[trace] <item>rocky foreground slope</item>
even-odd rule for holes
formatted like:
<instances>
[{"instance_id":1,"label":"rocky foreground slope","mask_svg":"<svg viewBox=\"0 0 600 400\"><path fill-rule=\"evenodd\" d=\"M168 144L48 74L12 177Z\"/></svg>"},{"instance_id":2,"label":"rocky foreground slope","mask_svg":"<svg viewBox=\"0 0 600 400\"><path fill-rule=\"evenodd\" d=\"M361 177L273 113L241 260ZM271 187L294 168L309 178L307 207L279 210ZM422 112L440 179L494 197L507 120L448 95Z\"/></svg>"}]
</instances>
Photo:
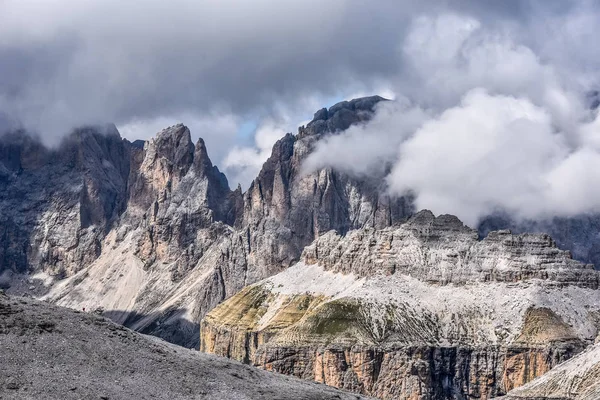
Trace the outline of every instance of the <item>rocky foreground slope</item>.
<instances>
[{"instance_id":1,"label":"rocky foreground slope","mask_svg":"<svg viewBox=\"0 0 600 400\"><path fill-rule=\"evenodd\" d=\"M297 376L385 399L437 399L488 398L500 395L533 379L582 350L596 338L600 324L600 275L591 265L573 261L569 253L558 249L549 235L514 235L507 231L492 232L480 242L477 233L452 216L436 216L423 210L398 227L379 230L367 229L352 231L343 237L332 231L322 236L304 250L302 261L286 271L246 288L211 311L201 323L201 350L229 357L266 369Z\"/></svg>"},{"instance_id":2,"label":"rocky foreground slope","mask_svg":"<svg viewBox=\"0 0 600 400\"><path fill-rule=\"evenodd\" d=\"M289 398L310 400L331 399L360 399L358 395L341 392L325 386L262 371L228 360L188 350L133 332L98 315L78 312L36 301L19 298L9 298L0 293L0 399L107 399L111 400L150 399L285 399Z\"/></svg>"}]
</instances>

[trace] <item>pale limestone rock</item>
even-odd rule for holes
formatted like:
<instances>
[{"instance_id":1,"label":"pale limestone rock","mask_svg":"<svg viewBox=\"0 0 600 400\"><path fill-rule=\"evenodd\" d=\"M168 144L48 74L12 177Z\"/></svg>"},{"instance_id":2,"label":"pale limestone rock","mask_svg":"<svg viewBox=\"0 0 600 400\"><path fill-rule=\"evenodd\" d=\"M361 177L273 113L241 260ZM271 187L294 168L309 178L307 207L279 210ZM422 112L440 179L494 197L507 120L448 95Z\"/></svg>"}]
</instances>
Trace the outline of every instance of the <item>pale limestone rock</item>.
<instances>
[{"instance_id":1,"label":"pale limestone rock","mask_svg":"<svg viewBox=\"0 0 600 400\"><path fill-rule=\"evenodd\" d=\"M523 386L509 392L507 396L497 399L510 400L595 400L600 398L600 345L596 344L564 363L559 365L540 377Z\"/></svg>"}]
</instances>

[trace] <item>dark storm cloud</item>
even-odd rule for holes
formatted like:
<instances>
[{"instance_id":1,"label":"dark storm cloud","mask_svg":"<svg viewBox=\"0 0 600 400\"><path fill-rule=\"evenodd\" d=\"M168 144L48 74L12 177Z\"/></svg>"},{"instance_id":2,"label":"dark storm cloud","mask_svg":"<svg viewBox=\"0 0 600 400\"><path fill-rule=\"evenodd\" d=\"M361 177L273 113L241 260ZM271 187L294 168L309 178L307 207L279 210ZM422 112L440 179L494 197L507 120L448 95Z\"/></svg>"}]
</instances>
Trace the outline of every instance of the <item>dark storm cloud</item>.
<instances>
[{"instance_id":1,"label":"dark storm cloud","mask_svg":"<svg viewBox=\"0 0 600 400\"><path fill-rule=\"evenodd\" d=\"M571 76L568 91L560 92L568 110L572 105L572 88L595 87L600 48L594 45L599 7L592 1L547 0L483 1L479 0L373 1L347 0L236 0L144 0L4 0L0 2L0 128L17 124L38 133L50 144L77 125L111 121L117 124L129 138L149 137L165 125L181 121L189 125L194 136L204 136L214 161L236 173L231 183L252 178L268 154L273 141L331 98L347 97L357 93L391 92L419 106L410 113L402 134L389 136L390 143L397 144L397 138L412 134L404 129L417 129L417 119L438 115L452 106L470 109L472 103L460 103L469 90L480 86L493 96L496 90L507 96L531 96L539 101L545 81L563 89L564 76ZM392 146L378 147L376 137L368 154L393 158ZM237 130L250 120L258 127L253 138L240 137ZM496 60L493 66L481 62L481 56ZM391 116L390 122L407 113L406 109ZM536 73L541 71L552 78L541 79ZM508 59L497 58L498 54L513 57Z\"/></svg>"},{"instance_id":2,"label":"dark storm cloud","mask_svg":"<svg viewBox=\"0 0 600 400\"><path fill-rule=\"evenodd\" d=\"M398 74L402 63L397 52L408 23L415 14L453 9L491 20L498 18L526 19L539 2L509 1L497 2L461 1L426 2L420 6L411 1L383 1L373 2L333 0L325 2L313 0L291 1L165 1L67 0L4 0L0 5L0 109L43 135L58 135L77 124L109 120L122 125L131 120L190 113L205 114L213 108L229 109L234 115L269 114L277 102L295 106L303 97L340 95L371 87L373 82ZM553 9L550 5L567 3L543 1L544 9Z\"/></svg>"},{"instance_id":3,"label":"dark storm cloud","mask_svg":"<svg viewBox=\"0 0 600 400\"><path fill-rule=\"evenodd\" d=\"M214 107L230 108L233 113L243 114L259 110L268 112L276 101L294 102L302 97L316 93L329 93L371 78L392 73L397 65L389 53L393 49L395 32L389 17L378 13L362 14L342 1L255 2L213 1L195 2L179 0L167 3L160 1L52 1L40 2L11 0L0 3L0 92L2 109L43 133L59 133L72 125L89 122L93 119L110 119L122 124L132 118L146 118L192 111L203 113Z\"/></svg>"}]
</instances>

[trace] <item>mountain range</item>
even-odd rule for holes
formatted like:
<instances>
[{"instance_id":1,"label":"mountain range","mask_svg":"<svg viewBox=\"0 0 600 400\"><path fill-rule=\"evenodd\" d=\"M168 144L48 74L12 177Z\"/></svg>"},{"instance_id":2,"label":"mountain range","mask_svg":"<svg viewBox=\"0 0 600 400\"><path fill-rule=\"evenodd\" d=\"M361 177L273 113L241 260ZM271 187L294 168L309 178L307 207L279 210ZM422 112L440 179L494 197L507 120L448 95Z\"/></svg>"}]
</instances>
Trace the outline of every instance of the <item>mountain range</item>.
<instances>
[{"instance_id":1,"label":"mountain range","mask_svg":"<svg viewBox=\"0 0 600 400\"><path fill-rule=\"evenodd\" d=\"M599 330L599 276L592 264L600 264L600 215L582 215L534 221L518 221L503 213L488 216L476 227L467 227L455 217L416 209L410 194L398 198L387 194L384 176L354 177L327 167L307 174L301 166L319 140L370 120L383 98L376 96L342 102L316 112L311 122L277 141L268 160L246 191L230 189L227 179L211 161L203 139L193 143L189 129L181 124L166 128L149 141L127 141L113 125L78 128L52 150L25 132L11 132L0 139L0 283L9 294L26 295L78 310L96 310L119 324L188 348L196 348L267 369L382 398L415 399L487 398L501 395L538 377L592 344Z\"/></svg>"}]
</instances>

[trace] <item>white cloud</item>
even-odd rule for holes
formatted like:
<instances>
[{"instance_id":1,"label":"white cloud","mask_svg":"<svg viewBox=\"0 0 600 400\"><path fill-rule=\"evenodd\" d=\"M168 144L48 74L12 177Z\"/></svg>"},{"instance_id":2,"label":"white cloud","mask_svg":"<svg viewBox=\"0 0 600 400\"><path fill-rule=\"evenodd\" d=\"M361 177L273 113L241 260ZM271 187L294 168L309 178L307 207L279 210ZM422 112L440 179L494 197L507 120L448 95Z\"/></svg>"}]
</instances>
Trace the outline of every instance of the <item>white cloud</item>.
<instances>
[{"instance_id":1,"label":"white cloud","mask_svg":"<svg viewBox=\"0 0 600 400\"><path fill-rule=\"evenodd\" d=\"M377 175L384 173L389 163L396 159L398 146L418 128L429 116L420 108L411 106L406 99L397 99L396 101L380 103L377 108L377 115L369 124L352 126L341 134L326 137L320 141L314 151L307 157L302 166L304 173L309 173L328 166L350 173L356 176ZM391 127L394 133L389 132Z\"/></svg>"},{"instance_id":2,"label":"white cloud","mask_svg":"<svg viewBox=\"0 0 600 400\"><path fill-rule=\"evenodd\" d=\"M175 0L168 2L153 0L133 0L125 2L114 0L0 0L0 112L18 120L28 129L37 132L49 144L78 125L112 122L120 126L164 116L176 116L189 112L201 119L215 108L224 108L244 119L278 118L276 109L279 102L292 107L310 97L352 91L356 81L367 81L390 66L383 61L366 72L362 64L365 56L352 51L357 43L366 42L382 35L369 30L365 24L367 15L353 12L351 5L342 0L332 0L325 4L316 0L289 1ZM344 33L348 40L338 40Z\"/></svg>"},{"instance_id":3,"label":"white cloud","mask_svg":"<svg viewBox=\"0 0 600 400\"><path fill-rule=\"evenodd\" d=\"M461 104L445 111L438 117L427 122L401 145L396 164L388 177L391 193L400 194L412 189L417 195L416 201L418 208L427 208L439 213L450 212L456 214L474 226L479 219L496 209L504 209L518 215L532 215L547 211L547 198L551 193L550 181L547 176L553 168L564 160L568 152L560 134L554 133L551 116L543 109L534 105L528 99L496 95L492 96L482 90L473 90L466 95Z\"/></svg>"},{"instance_id":4,"label":"white cloud","mask_svg":"<svg viewBox=\"0 0 600 400\"><path fill-rule=\"evenodd\" d=\"M225 158L222 164L232 187L240 183L245 190L251 182L257 176L262 166L270 155L273 145L286 134L286 130L281 124L270 119L261 122L254 135L254 145L247 147L236 146L231 149Z\"/></svg>"},{"instance_id":5,"label":"white cloud","mask_svg":"<svg viewBox=\"0 0 600 400\"><path fill-rule=\"evenodd\" d=\"M585 90L578 80L570 79L577 69L538 55L535 50L520 42L517 35L502 25L487 25L471 17L454 14L416 17L400 51L409 68L399 72L392 90L412 100L382 105L372 121L367 126L353 127L339 135L325 138L318 143L315 151L303 164L307 172L329 166L357 176L390 170L385 179L391 194L400 195L410 192L414 194L417 208L427 208L437 213L452 213L474 227L482 217L497 211L506 211L517 217L537 218L600 211L600 120L585 104Z\"/></svg>"}]
</instances>

